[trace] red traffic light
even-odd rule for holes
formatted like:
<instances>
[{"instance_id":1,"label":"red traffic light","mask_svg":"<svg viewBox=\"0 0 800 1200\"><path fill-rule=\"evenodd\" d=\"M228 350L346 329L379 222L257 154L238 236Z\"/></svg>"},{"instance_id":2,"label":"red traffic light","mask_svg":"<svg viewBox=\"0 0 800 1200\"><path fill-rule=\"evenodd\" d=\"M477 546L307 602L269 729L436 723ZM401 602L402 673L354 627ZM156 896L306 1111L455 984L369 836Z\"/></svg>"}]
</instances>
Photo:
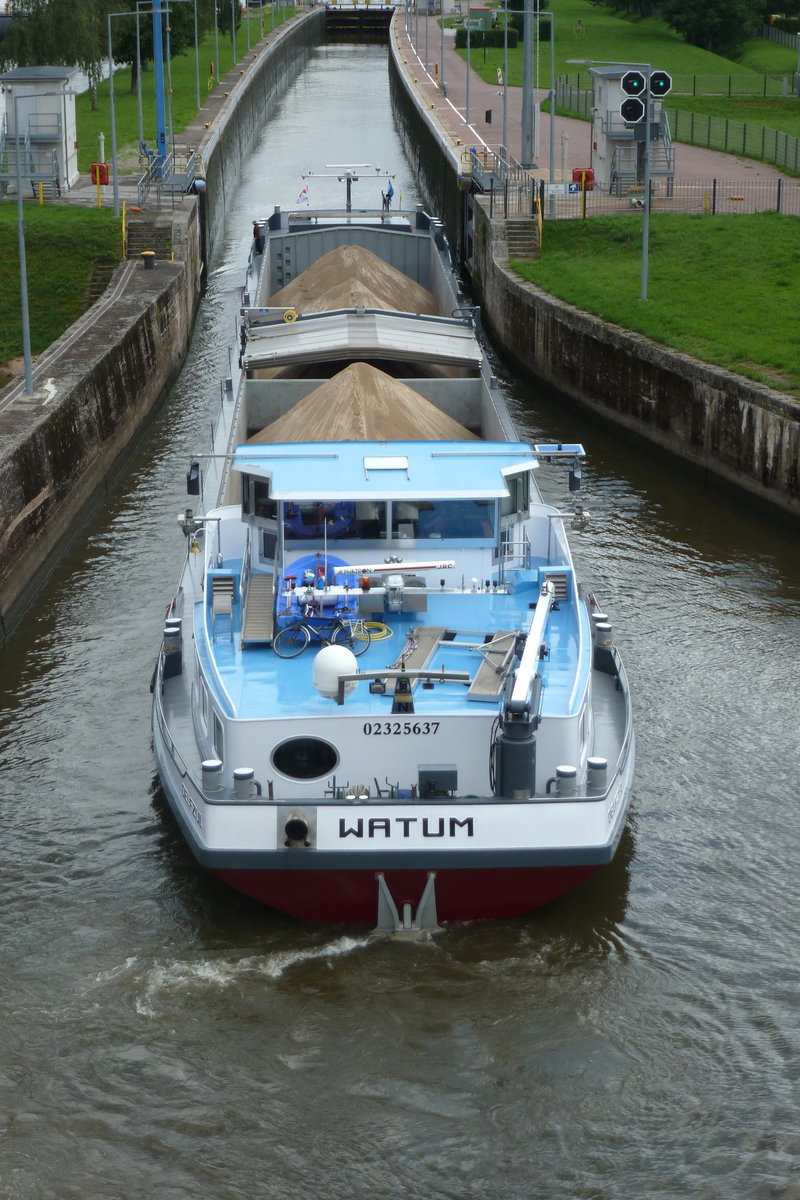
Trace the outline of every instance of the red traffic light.
<instances>
[{"instance_id":1,"label":"red traffic light","mask_svg":"<svg viewBox=\"0 0 800 1200\"><path fill-rule=\"evenodd\" d=\"M650 80L650 88L651 94L655 97L664 96L671 90L672 84L671 76L666 71L656 71L651 73Z\"/></svg>"},{"instance_id":2,"label":"red traffic light","mask_svg":"<svg viewBox=\"0 0 800 1200\"><path fill-rule=\"evenodd\" d=\"M635 97L645 92L646 88L646 81L643 72L632 70L625 73L622 78L621 83L622 91L628 96Z\"/></svg>"},{"instance_id":3,"label":"red traffic light","mask_svg":"<svg viewBox=\"0 0 800 1200\"><path fill-rule=\"evenodd\" d=\"M646 106L643 100L637 97L628 97L622 103L620 107L620 113L625 122L630 124L640 122L644 119Z\"/></svg>"}]
</instances>

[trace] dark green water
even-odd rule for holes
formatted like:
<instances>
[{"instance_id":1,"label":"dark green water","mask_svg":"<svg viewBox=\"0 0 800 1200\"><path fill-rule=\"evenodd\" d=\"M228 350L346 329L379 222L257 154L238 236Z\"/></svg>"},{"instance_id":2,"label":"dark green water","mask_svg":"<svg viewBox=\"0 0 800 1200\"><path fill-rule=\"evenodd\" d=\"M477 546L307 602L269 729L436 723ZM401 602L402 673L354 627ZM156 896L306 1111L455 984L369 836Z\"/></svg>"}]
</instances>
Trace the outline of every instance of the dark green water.
<instances>
[{"instance_id":1,"label":"dark green water","mask_svg":"<svg viewBox=\"0 0 800 1200\"><path fill-rule=\"evenodd\" d=\"M293 922L252 906L202 875L188 857L160 797L150 748L148 687L164 610L177 578L183 542L176 524L189 454L204 443L227 363L253 217L296 202L301 172L354 161L398 171L394 190L414 199L387 105L385 50L337 45L320 52L297 82L246 169L182 379L120 486L71 551L3 654L0 694L2 876L0 1012L0 1197L24 1200L243 1200L296 1197L326 1200L581 1200L800 1197L798 834L798 651L800 572L797 531L751 509L747 501L719 495L510 380L513 402L526 433L584 439L590 452L582 501L593 519L572 541L581 570L610 613L635 691L639 754L632 818L619 857L606 873L557 904L518 921L449 928L426 942L407 944ZM338 185L312 184L312 204L339 201ZM547 495L567 508L574 502L554 476Z\"/></svg>"}]
</instances>

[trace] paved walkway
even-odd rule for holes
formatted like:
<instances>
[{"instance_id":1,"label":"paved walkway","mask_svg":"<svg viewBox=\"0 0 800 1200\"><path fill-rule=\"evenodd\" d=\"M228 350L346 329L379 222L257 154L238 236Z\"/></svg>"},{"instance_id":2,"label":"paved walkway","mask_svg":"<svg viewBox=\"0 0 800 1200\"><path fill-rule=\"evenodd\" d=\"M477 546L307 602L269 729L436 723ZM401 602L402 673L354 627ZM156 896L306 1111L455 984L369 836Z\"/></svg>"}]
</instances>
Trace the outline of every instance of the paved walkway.
<instances>
[{"instance_id":1,"label":"paved walkway","mask_svg":"<svg viewBox=\"0 0 800 1200\"><path fill-rule=\"evenodd\" d=\"M437 120L455 144L501 146L503 139L503 87L499 84L487 84L474 69L470 73L468 98L466 62L455 49L454 30L445 30L442 62L441 31L436 17L409 15L407 32L404 14L398 11L393 24L393 32L403 65ZM783 176L778 169L762 162L675 142L676 178L685 181L776 181ZM590 122L556 116L554 130L555 159L554 178L560 182L565 161L569 178L573 167L589 166L591 129ZM508 147L514 158L521 159L521 87L510 87L506 88ZM536 175L549 179L550 115L541 112ZM447 91L446 97L437 85L442 73ZM548 92L540 91L539 99L546 100ZM491 112L491 122L485 120L487 112Z\"/></svg>"},{"instance_id":2,"label":"paved walkway","mask_svg":"<svg viewBox=\"0 0 800 1200\"><path fill-rule=\"evenodd\" d=\"M486 83L474 69L468 74L465 60L455 50L454 30L441 31L437 17L409 14L407 31L404 12L398 8L392 28L400 59L436 123L454 148L477 146L499 147L503 141L504 87ZM778 169L767 164L675 142L676 178L685 181L776 181L783 177ZM206 94L200 111L181 136L181 144L202 149L227 105L234 103L236 87L264 49L285 34L295 21L291 19L252 45L212 91ZM569 179L573 168L589 166L591 128L589 122L556 116L554 130L554 178L560 182L564 168ZM512 156L521 158L521 87L505 88L507 142ZM550 172L550 115L544 111L540 116L536 175L547 180ZM90 205L97 204L97 187L83 174L76 185L62 196L62 202ZM119 196L131 206L137 204L136 175L119 175ZM113 188L102 188L102 206L113 206ZM439 88L439 78L443 74L447 95ZM540 91L540 100L547 99L547 91Z\"/></svg>"}]
</instances>

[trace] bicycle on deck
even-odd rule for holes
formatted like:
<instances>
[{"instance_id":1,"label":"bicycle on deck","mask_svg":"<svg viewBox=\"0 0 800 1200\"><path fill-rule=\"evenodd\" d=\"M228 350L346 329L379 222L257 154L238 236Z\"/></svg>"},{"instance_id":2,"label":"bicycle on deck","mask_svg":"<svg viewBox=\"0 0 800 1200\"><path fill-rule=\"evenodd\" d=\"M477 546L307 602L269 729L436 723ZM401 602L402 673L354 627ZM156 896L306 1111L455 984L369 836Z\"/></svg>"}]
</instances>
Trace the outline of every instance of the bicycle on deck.
<instances>
[{"instance_id":1,"label":"bicycle on deck","mask_svg":"<svg viewBox=\"0 0 800 1200\"><path fill-rule=\"evenodd\" d=\"M273 649L278 656L284 658L293 658L301 654L313 638L324 646L337 645L348 647L356 656L362 655L369 647L371 640L371 634L364 621L359 618L349 619L340 615L328 619L315 616L313 608L307 604L301 619L283 628L276 636L273 642Z\"/></svg>"}]
</instances>

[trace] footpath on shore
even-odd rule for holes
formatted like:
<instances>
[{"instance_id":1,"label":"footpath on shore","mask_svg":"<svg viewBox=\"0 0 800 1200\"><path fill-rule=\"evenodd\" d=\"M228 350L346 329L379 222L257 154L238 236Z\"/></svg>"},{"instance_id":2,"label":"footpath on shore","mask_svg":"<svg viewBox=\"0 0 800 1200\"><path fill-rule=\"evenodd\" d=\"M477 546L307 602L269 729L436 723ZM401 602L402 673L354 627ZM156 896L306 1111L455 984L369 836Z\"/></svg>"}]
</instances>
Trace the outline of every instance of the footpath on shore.
<instances>
[{"instance_id":1,"label":"footpath on shore","mask_svg":"<svg viewBox=\"0 0 800 1200\"><path fill-rule=\"evenodd\" d=\"M392 27L399 53L399 61L442 133L453 147L499 147L503 140L504 87L499 83L489 84L473 69L468 75L466 62L455 48L454 29L440 29L437 18L409 13L407 29L404 13L397 12ZM757 180L761 182L774 182L786 176L769 164L682 143L675 143L676 179L689 182ZM564 158L562 138L568 139L568 169L588 167L591 159L591 123L580 119L556 116L554 130L555 153L554 176L560 183ZM522 88L509 86L505 90L508 149L515 158L520 159ZM550 114L541 111L537 163L532 173L539 178L549 178ZM540 89L537 99L546 101L549 92ZM443 76L446 92L439 86Z\"/></svg>"}]
</instances>

